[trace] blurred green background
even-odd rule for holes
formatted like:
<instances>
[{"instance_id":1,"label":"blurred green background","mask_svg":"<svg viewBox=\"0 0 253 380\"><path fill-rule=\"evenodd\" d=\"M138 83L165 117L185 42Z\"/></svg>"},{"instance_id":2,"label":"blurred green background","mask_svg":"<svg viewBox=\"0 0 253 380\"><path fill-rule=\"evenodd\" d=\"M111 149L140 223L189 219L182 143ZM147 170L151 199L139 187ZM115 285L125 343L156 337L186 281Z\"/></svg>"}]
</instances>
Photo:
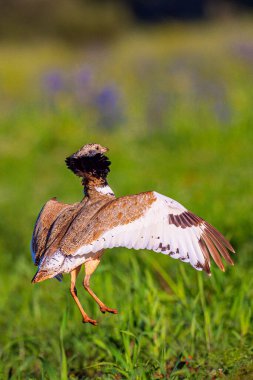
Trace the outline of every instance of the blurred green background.
<instances>
[{"instance_id":1,"label":"blurred green background","mask_svg":"<svg viewBox=\"0 0 253 380\"><path fill-rule=\"evenodd\" d=\"M187 379L253 379L252 303L253 295L252 239L253 173L252 151L253 131L253 19L248 8L238 8L238 3L193 1L190 8L167 8L161 0L155 11L153 1L144 2L41 1L13 1L0 3L0 170L1 176L0 199L0 247L1 261L0 290L0 379ZM112 162L109 183L117 196L149 190L154 190L174 198L221 230L236 248L235 265L222 273L213 265L211 278L194 270L191 266L152 252L114 249L107 252L91 281L92 288L108 306L118 308L119 315L101 315L95 303L82 288L80 275L78 286L79 297L88 314L99 321L98 328L82 324L80 315L69 293L69 276L65 275L63 284L51 279L35 286L30 283L36 269L31 260L29 249L33 226L41 206L54 195L63 202L75 202L83 198L80 182L65 166L63 159L88 142L97 142L110 148L109 156Z\"/></svg>"}]
</instances>

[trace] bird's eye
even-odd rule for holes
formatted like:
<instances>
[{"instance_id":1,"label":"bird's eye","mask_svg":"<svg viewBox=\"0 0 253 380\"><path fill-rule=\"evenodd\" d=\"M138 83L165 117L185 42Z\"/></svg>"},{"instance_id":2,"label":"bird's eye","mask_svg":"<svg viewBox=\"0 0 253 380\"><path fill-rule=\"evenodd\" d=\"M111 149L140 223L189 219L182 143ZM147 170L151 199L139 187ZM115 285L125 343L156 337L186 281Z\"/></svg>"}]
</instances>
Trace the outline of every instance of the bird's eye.
<instances>
[{"instance_id":1,"label":"bird's eye","mask_svg":"<svg viewBox=\"0 0 253 380\"><path fill-rule=\"evenodd\" d=\"M99 147L97 145L96 149L99 150Z\"/></svg>"}]
</instances>

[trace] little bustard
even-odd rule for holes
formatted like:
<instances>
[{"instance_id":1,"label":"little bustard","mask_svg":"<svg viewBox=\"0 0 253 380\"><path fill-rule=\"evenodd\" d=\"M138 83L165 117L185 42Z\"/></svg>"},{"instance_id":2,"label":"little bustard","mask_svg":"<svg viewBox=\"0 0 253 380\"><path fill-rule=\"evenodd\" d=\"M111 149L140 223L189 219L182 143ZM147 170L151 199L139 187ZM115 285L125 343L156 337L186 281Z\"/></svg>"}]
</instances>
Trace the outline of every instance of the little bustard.
<instances>
[{"instance_id":1,"label":"little bustard","mask_svg":"<svg viewBox=\"0 0 253 380\"><path fill-rule=\"evenodd\" d=\"M85 195L81 202L70 204L61 203L54 198L48 201L42 209L38 217L34 228L32 240L32 254L34 262L38 267L37 272L31 281L35 283L54 277L61 279L63 273L71 273L70 291L83 317L83 321L96 325L98 323L86 314L78 298L75 285L78 274L83 263L85 267L84 287L98 304L102 312L118 313L116 309L109 308L97 297L90 287L90 277L97 267L106 248L121 247L140 249L147 249L162 253L185 262L189 262L196 270L205 270L210 276L210 255L219 268L224 271L221 255L230 264L234 265L228 251L234 252L233 248L223 235L207 222L189 211L179 203L170 198L153 191L116 198L107 181L109 170L110 162L104 154L109 150L98 144L88 144L66 159L66 164L77 176L81 177Z\"/></svg>"}]
</instances>

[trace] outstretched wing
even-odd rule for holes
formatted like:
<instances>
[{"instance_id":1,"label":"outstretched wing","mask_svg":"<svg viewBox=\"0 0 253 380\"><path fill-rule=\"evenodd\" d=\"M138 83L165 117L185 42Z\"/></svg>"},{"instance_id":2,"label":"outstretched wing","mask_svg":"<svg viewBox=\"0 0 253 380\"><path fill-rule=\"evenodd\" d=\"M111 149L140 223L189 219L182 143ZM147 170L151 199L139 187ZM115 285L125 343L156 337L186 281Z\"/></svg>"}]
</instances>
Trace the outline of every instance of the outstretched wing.
<instances>
[{"instance_id":1,"label":"outstretched wing","mask_svg":"<svg viewBox=\"0 0 253 380\"><path fill-rule=\"evenodd\" d=\"M107 248L120 247L124 247L138 249L147 249L162 253L189 263L197 270L204 270L210 275L210 256L212 256L215 262L220 269L224 271L224 267L220 255L229 263L233 264L228 251L234 252L233 248L223 235L212 226L201 218L190 212L179 203L167 197L155 192L146 192L141 194L123 197L114 200L108 203L93 217L82 236L66 236L63 240L60 249L66 255L81 256ZM74 243L78 241L78 248ZM73 248L69 252L69 246Z\"/></svg>"},{"instance_id":2,"label":"outstretched wing","mask_svg":"<svg viewBox=\"0 0 253 380\"><path fill-rule=\"evenodd\" d=\"M36 266L38 264L46 246L48 235L50 228L58 216L61 211L69 206L69 205L57 201L55 197L46 203L41 210L36 221L32 237L31 246L31 251L33 260Z\"/></svg>"}]
</instances>

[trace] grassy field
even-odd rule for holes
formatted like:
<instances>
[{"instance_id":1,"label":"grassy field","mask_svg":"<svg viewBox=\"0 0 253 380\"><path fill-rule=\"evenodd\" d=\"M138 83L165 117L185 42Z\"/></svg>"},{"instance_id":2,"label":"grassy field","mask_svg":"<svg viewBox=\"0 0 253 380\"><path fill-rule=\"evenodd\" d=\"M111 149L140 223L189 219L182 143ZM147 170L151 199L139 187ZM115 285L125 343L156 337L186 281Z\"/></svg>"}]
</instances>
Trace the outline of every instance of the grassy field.
<instances>
[{"instance_id":1,"label":"grassy field","mask_svg":"<svg viewBox=\"0 0 253 380\"><path fill-rule=\"evenodd\" d=\"M96 45L74 48L54 42L37 41L28 45L0 44L0 168L1 176L0 199L1 215L0 222L1 282L0 313L0 379L7 379L189 379L253 379L253 315L253 244L253 180L252 144L253 138L253 28L251 20L225 24L160 27L129 32L106 46ZM176 199L220 229L236 248L235 265L222 273L213 265L211 278L194 270L188 265L152 252L114 249L107 252L91 281L94 290L108 306L118 308L119 315L102 315L94 302L82 288L81 275L78 284L79 296L88 314L99 321L99 326L83 325L79 313L69 293L69 276L65 275L63 283L52 280L33 286L30 282L35 272L30 256L29 248L34 222L42 205L53 196L67 203L81 200L82 192L78 179L65 167L64 158L87 142L98 142L110 148L109 154L112 164L109 182L117 196L149 190L155 190Z\"/></svg>"}]
</instances>

